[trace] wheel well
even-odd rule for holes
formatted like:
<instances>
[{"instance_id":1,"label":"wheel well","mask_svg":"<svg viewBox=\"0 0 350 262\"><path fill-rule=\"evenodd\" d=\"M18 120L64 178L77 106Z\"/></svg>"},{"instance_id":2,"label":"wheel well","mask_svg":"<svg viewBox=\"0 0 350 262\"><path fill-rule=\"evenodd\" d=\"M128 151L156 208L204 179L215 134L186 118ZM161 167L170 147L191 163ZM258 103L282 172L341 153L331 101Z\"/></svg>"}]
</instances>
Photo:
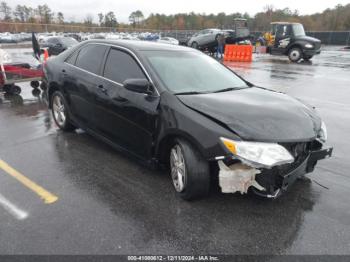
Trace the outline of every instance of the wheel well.
<instances>
[{"instance_id":1,"label":"wheel well","mask_svg":"<svg viewBox=\"0 0 350 262\"><path fill-rule=\"evenodd\" d=\"M183 135L176 134L172 134L166 136L160 141L157 152L157 157L160 163L166 166L168 166L169 162L168 155L171 148L172 144L175 140L176 139L181 139L186 141L190 144L196 149L197 149L200 154L202 154L201 150L199 150L198 146L192 141L185 136Z\"/></svg>"},{"instance_id":2,"label":"wheel well","mask_svg":"<svg viewBox=\"0 0 350 262\"><path fill-rule=\"evenodd\" d=\"M52 95L55 91L59 90L59 88L57 84L53 83L52 82L49 86L48 91L48 96L49 108L51 108L52 101L51 100Z\"/></svg>"},{"instance_id":3,"label":"wheel well","mask_svg":"<svg viewBox=\"0 0 350 262\"><path fill-rule=\"evenodd\" d=\"M287 53L288 55L290 51L292 48L299 48L303 54L303 50L301 46L302 45L296 44L294 44L288 48Z\"/></svg>"}]
</instances>

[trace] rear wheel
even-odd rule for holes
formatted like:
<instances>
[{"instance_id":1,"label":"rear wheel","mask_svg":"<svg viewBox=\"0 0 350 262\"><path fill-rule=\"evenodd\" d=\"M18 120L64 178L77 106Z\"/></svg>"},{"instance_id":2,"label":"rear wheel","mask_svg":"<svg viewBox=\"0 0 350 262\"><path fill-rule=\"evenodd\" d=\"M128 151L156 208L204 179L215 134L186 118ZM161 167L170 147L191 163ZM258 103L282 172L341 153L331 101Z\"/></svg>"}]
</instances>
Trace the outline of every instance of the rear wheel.
<instances>
[{"instance_id":1,"label":"rear wheel","mask_svg":"<svg viewBox=\"0 0 350 262\"><path fill-rule=\"evenodd\" d=\"M302 52L300 48L296 47L292 48L291 48L288 54L288 56L290 60L290 61L294 62L298 62L302 57Z\"/></svg>"},{"instance_id":2,"label":"rear wheel","mask_svg":"<svg viewBox=\"0 0 350 262\"><path fill-rule=\"evenodd\" d=\"M170 171L171 176L174 187L176 192L178 196L185 200L190 200L198 198L205 196L209 193L210 183L210 176L209 163L201 155L191 144L184 140L180 139L175 139L169 153Z\"/></svg>"},{"instance_id":3,"label":"rear wheel","mask_svg":"<svg viewBox=\"0 0 350 262\"><path fill-rule=\"evenodd\" d=\"M70 131L75 129L75 127L71 124L67 109L68 109L67 104L61 92L59 91L55 91L52 96L51 98L52 104L51 109L52 107L52 111L53 117L55 122L59 128L65 131Z\"/></svg>"}]
</instances>

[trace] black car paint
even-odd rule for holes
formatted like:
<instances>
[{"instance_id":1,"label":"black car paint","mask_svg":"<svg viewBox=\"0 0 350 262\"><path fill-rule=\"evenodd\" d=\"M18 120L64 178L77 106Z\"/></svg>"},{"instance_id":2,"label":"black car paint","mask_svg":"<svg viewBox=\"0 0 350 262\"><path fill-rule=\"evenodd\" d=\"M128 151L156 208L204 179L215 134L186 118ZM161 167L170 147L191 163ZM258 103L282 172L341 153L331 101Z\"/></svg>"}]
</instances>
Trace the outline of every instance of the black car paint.
<instances>
[{"instance_id":1,"label":"black car paint","mask_svg":"<svg viewBox=\"0 0 350 262\"><path fill-rule=\"evenodd\" d=\"M213 118L225 125L243 139L249 141L280 142L309 141L316 138L317 132L320 128L321 124L321 120L317 115L313 109L307 107L297 100L284 94L265 90L260 88L252 87L228 92L197 95L189 95L179 96L180 100L189 107Z\"/></svg>"},{"instance_id":2,"label":"black car paint","mask_svg":"<svg viewBox=\"0 0 350 262\"><path fill-rule=\"evenodd\" d=\"M50 87L59 88L66 96L72 118L74 122L114 145L122 146L126 150L147 161L159 160L161 156L161 150L164 146L163 142L172 136L181 136L193 142L207 160L213 160L216 156L228 155L221 145L218 138L222 136L240 139L226 127L193 110L189 110L178 98L166 89L148 64L147 60L140 55L137 49L128 48L139 60L147 68L147 72L159 93L153 96L149 96L129 91L107 79L87 72L64 62L67 57L82 45L90 43L104 44L108 41L88 41L75 47L70 51L49 60L45 67L46 78ZM106 127L109 127L119 133L119 139L110 134L106 134ZM102 84L107 91L107 95L97 87ZM118 42L118 47L127 48L125 44ZM185 51L192 52L196 50L184 47ZM134 146L150 147L140 150ZM158 44L163 48L167 49L169 47ZM137 114L143 115L134 119ZM49 94L54 89L49 89ZM110 45L116 44L110 41ZM123 119L120 123L117 119ZM118 90L113 88L119 86Z\"/></svg>"},{"instance_id":3,"label":"black car paint","mask_svg":"<svg viewBox=\"0 0 350 262\"><path fill-rule=\"evenodd\" d=\"M320 129L321 121L313 109L286 95L256 87L252 87L228 92L196 95L175 95L164 86L142 53L143 50L159 50L191 52L200 52L186 47L171 47L167 45L150 43L142 43L130 41L106 41L92 40L81 44L47 62L44 69L49 88L48 92L49 98L54 90L58 89L64 94L69 105L69 114L75 124L115 147L150 163L162 163L166 161L165 151L169 146L168 142L175 137L181 137L186 139L194 145L209 162L219 159L231 159L232 155L221 143L219 138L224 137L236 140L264 141L281 143L308 142L314 141ZM88 44L105 45L109 48L113 47L127 52L139 62L148 78L156 90L152 95L136 93L123 88L122 84L114 82L105 78L85 71L65 62L68 57L82 46ZM75 105L79 105L79 110Z\"/></svg>"},{"instance_id":4,"label":"black car paint","mask_svg":"<svg viewBox=\"0 0 350 262\"><path fill-rule=\"evenodd\" d=\"M285 51L285 54L288 54L288 51L293 47L298 47L302 49L303 54L312 55L318 54L322 51L320 51L321 45L321 41L318 39L308 36L295 36L293 37L292 37L290 42ZM304 47L307 44L311 44L315 47L309 49Z\"/></svg>"}]
</instances>

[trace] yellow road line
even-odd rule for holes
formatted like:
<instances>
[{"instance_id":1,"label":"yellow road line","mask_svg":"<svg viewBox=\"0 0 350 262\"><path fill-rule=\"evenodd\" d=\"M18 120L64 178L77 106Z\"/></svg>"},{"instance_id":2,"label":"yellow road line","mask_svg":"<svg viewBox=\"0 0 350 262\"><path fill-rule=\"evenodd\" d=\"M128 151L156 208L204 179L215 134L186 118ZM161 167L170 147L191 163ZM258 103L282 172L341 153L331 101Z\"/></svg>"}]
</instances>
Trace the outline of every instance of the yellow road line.
<instances>
[{"instance_id":1,"label":"yellow road line","mask_svg":"<svg viewBox=\"0 0 350 262\"><path fill-rule=\"evenodd\" d=\"M29 179L2 160L0 158L0 168L4 170L5 172L13 177L23 184L25 186L30 189L43 199L46 204L50 204L56 202L58 199L58 197L51 193L46 190Z\"/></svg>"}]
</instances>

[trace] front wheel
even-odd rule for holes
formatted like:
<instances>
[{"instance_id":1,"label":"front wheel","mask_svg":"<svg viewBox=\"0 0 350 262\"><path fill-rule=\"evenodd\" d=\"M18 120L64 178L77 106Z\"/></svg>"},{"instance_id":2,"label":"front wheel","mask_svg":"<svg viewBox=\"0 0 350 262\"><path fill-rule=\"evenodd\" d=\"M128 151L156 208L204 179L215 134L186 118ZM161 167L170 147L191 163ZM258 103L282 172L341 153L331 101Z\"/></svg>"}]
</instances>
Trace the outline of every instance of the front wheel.
<instances>
[{"instance_id":1,"label":"front wheel","mask_svg":"<svg viewBox=\"0 0 350 262\"><path fill-rule=\"evenodd\" d=\"M52 104L51 109L52 107L52 114L55 122L60 129L65 131L69 131L74 130L74 126L72 125L69 117L67 108L67 104L61 92L59 91L55 91L52 96L51 98Z\"/></svg>"},{"instance_id":2,"label":"front wheel","mask_svg":"<svg viewBox=\"0 0 350 262\"><path fill-rule=\"evenodd\" d=\"M288 54L288 58L289 56L290 61L294 62L298 62L302 57L302 52L300 48L296 47L295 47L291 49L290 50Z\"/></svg>"},{"instance_id":3,"label":"front wheel","mask_svg":"<svg viewBox=\"0 0 350 262\"><path fill-rule=\"evenodd\" d=\"M185 200L191 200L202 197L206 196L209 192L210 184L210 175L209 164L195 148L191 144L184 140L180 139L176 139L173 144L170 150L169 158L170 166L170 172L173 184L177 195Z\"/></svg>"}]
</instances>

